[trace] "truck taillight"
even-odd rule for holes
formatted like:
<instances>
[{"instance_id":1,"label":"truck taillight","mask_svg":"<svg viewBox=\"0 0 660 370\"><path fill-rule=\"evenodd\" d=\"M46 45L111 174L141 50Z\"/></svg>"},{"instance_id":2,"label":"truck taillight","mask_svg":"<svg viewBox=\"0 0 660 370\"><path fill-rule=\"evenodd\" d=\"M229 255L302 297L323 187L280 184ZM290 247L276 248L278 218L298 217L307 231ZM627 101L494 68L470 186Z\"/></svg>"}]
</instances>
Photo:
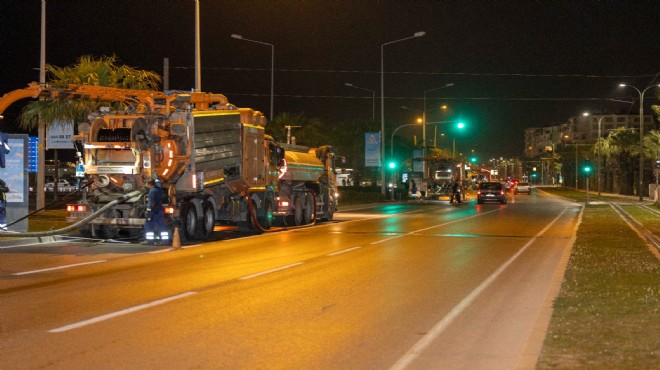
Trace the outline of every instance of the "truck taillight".
<instances>
[{"instance_id":1,"label":"truck taillight","mask_svg":"<svg viewBox=\"0 0 660 370\"><path fill-rule=\"evenodd\" d=\"M174 207L172 206L168 206L164 208L164 210L165 214L174 214Z\"/></svg>"},{"instance_id":2,"label":"truck taillight","mask_svg":"<svg viewBox=\"0 0 660 370\"><path fill-rule=\"evenodd\" d=\"M280 201L279 204L280 207L287 207L289 206L289 202L287 201Z\"/></svg>"},{"instance_id":3,"label":"truck taillight","mask_svg":"<svg viewBox=\"0 0 660 370\"><path fill-rule=\"evenodd\" d=\"M67 211L70 212L86 212L88 209L86 205L67 205Z\"/></svg>"}]
</instances>

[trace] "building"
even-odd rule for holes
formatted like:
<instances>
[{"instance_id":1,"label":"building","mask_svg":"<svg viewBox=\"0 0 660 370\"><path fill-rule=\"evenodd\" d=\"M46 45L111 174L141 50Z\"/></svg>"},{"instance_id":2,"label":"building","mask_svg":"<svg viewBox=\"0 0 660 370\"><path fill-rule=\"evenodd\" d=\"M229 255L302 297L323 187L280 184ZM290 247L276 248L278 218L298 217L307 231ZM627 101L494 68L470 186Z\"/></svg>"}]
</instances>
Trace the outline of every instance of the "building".
<instances>
[{"instance_id":1,"label":"building","mask_svg":"<svg viewBox=\"0 0 660 370\"><path fill-rule=\"evenodd\" d=\"M529 128L525 130L525 157L532 158L544 153L552 152L558 144L565 143L595 143L598 137L599 126L598 122L601 118L600 131L602 137L607 136L609 132L621 128L639 129L639 115L613 115L604 115L574 116L569 118L567 122L557 125L534 128ZM644 133L654 129L655 126L652 115L644 115Z\"/></svg>"}]
</instances>

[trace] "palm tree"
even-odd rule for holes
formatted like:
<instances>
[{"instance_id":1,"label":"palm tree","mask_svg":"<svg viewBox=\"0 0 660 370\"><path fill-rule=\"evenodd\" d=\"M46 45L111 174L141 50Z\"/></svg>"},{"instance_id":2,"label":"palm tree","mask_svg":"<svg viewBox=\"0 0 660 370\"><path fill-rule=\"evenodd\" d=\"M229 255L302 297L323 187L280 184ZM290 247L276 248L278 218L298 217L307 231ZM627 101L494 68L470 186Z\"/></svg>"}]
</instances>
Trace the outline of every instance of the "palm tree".
<instances>
[{"instance_id":1,"label":"palm tree","mask_svg":"<svg viewBox=\"0 0 660 370\"><path fill-rule=\"evenodd\" d=\"M51 65L46 65L46 71L50 78L49 84L54 87L65 88L70 84L79 85L85 84L89 85L122 88L155 90L159 88L160 76L153 72L141 70L118 64L117 56L95 58L91 56L82 56L76 65L68 67L59 67ZM43 134L48 126L65 122L72 122L76 123L84 120L88 112L95 110L99 105L107 105L111 103L94 100L75 100L57 99L55 100L42 100L29 102L22 110L19 116L19 127L29 130L39 127L39 138L43 141ZM42 188L45 178L45 169L43 157L38 160L37 183L35 188ZM37 192L37 209L43 209L45 197L43 192ZM53 196L57 197L56 189Z\"/></svg>"},{"instance_id":2,"label":"palm tree","mask_svg":"<svg viewBox=\"0 0 660 370\"><path fill-rule=\"evenodd\" d=\"M635 151L639 154L637 134L633 131L623 128L621 128L609 134L602 142L602 153L606 159L606 172L613 177L607 181L608 187L615 193L632 195L634 186L634 172L635 164L633 160L633 156Z\"/></svg>"},{"instance_id":3,"label":"palm tree","mask_svg":"<svg viewBox=\"0 0 660 370\"><path fill-rule=\"evenodd\" d=\"M65 88L71 85L89 85L122 88L155 90L159 88L160 76L154 72L136 69L132 67L117 64L119 59L115 56L95 58L91 56L82 56L78 61L76 65L67 67L59 67L51 65L45 65L50 78L49 84L54 87ZM19 124L21 128L32 129L41 125L47 127L53 123L66 122L78 122L84 119L88 112L95 110L98 106L110 103L93 100L75 100L57 99L55 100L43 100L30 102L23 109L19 117Z\"/></svg>"}]
</instances>

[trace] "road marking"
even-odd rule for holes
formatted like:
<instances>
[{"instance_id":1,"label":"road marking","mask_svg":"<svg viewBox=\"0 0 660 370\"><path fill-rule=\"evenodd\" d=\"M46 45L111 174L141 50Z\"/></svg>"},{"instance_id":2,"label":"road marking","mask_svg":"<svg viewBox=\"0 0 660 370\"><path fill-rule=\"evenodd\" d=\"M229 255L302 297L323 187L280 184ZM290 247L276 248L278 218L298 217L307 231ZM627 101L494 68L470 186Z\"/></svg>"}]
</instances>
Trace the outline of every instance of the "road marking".
<instances>
[{"instance_id":1,"label":"road marking","mask_svg":"<svg viewBox=\"0 0 660 370\"><path fill-rule=\"evenodd\" d=\"M328 254L325 256L334 256L349 252L355 250L362 248L360 247L352 247L354 248L350 248L343 250Z\"/></svg>"},{"instance_id":2,"label":"road marking","mask_svg":"<svg viewBox=\"0 0 660 370\"><path fill-rule=\"evenodd\" d=\"M562 217L569 209L565 207L562 212L530 240L515 254L495 271L457 305L441 320L405 354L389 369L394 370L404 369L414 361L454 320L457 317L487 288L499 277L506 268L510 265L533 243Z\"/></svg>"},{"instance_id":3,"label":"road marking","mask_svg":"<svg viewBox=\"0 0 660 370\"><path fill-rule=\"evenodd\" d=\"M194 291L188 292L140 305L93 318L57 328L48 331L51 333L58 333L67 331L90 325L96 323L120 316L139 311L148 308L163 304L171 301L187 297L198 293Z\"/></svg>"},{"instance_id":4,"label":"road marking","mask_svg":"<svg viewBox=\"0 0 660 370\"><path fill-rule=\"evenodd\" d=\"M384 239L370 243L372 245L379 244L388 241L417 233L435 228L444 226L473 218L488 214L494 212L498 212L500 209L495 209L493 210L477 214L463 218L436 225L412 231L407 233L392 237Z\"/></svg>"},{"instance_id":5,"label":"road marking","mask_svg":"<svg viewBox=\"0 0 660 370\"><path fill-rule=\"evenodd\" d=\"M299 262L297 263L296 263L280 267L253 274L244 276L240 278L237 279L239 280L246 280L279 271L297 266L302 264L305 262Z\"/></svg>"},{"instance_id":6,"label":"road marking","mask_svg":"<svg viewBox=\"0 0 660 370\"><path fill-rule=\"evenodd\" d=\"M107 260L97 260L99 261L94 261L75 264L61 266L50 268L30 271L15 273L11 275L17 276L32 274L63 269L71 268L76 267L100 263L107 262Z\"/></svg>"}]
</instances>

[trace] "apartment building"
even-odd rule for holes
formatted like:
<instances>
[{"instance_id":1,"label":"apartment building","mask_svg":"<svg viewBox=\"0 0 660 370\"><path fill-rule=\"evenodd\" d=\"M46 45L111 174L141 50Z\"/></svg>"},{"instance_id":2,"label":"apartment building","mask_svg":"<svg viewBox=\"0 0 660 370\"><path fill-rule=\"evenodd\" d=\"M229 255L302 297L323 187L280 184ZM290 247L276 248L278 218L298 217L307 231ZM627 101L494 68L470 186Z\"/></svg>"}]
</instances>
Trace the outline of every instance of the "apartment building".
<instances>
[{"instance_id":1,"label":"apartment building","mask_svg":"<svg viewBox=\"0 0 660 370\"><path fill-rule=\"evenodd\" d=\"M557 125L525 129L525 148L524 153L526 158L531 158L543 153L552 152L557 145L564 143L595 143L598 137L599 131L599 118L600 120L600 132L601 136L607 136L609 132L621 128L639 129L639 115L613 115L606 115L574 116L569 118L567 122ZM656 129L652 115L644 115L644 132L651 130Z\"/></svg>"}]
</instances>

